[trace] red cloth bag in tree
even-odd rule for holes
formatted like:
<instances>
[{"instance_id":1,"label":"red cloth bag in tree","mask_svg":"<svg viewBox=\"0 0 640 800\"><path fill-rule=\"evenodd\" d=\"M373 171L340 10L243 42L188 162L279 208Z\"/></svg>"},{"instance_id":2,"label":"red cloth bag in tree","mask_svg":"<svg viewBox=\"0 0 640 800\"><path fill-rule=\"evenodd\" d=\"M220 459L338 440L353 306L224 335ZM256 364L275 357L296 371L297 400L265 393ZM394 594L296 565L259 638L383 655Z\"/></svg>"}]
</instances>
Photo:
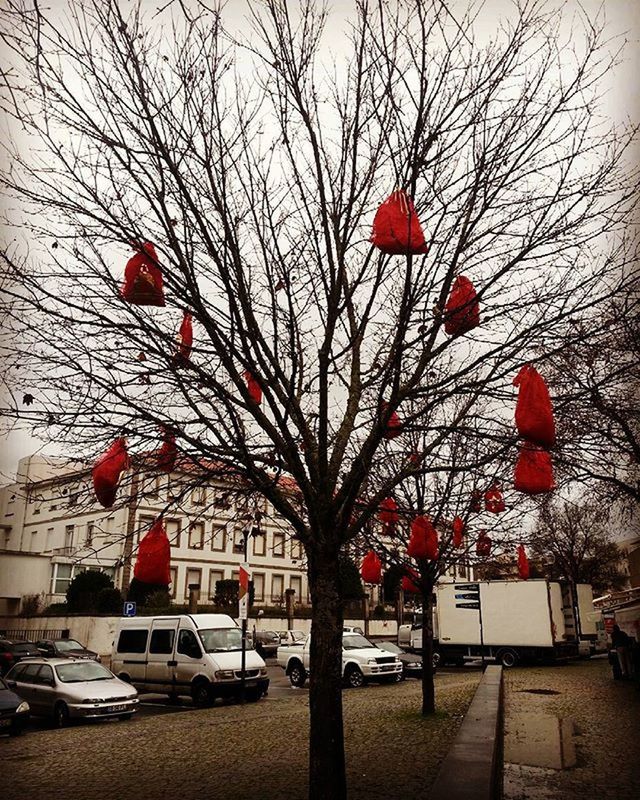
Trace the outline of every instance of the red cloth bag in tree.
<instances>
[{"instance_id":1,"label":"red cloth bag in tree","mask_svg":"<svg viewBox=\"0 0 640 800\"><path fill-rule=\"evenodd\" d=\"M380 560L374 551L370 550L364 558L361 567L361 575L364 583L377 584L381 581L381 570L382 566Z\"/></svg>"},{"instance_id":2,"label":"red cloth bag in tree","mask_svg":"<svg viewBox=\"0 0 640 800\"><path fill-rule=\"evenodd\" d=\"M149 531L144 537L140 543L133 576L143 583L158 585L169 585L171 579L170 572L170 545L161 516L154 523Z\"/></svg>"},{"instance_id":3,"label":"red cloth bag in tree","mask_svg":"<svg viewBox=\"0 0 640 800\"><path fill-rule=\"evenodd\" d=\"M140 251L129 260L125 268L124 283L120 293L124 299L132 304L144 306L165 306L162 273L158 265L158 259L153 243L145 242L141 247Z\"/></svg>"},{"instance_id":4,"label":"red cloth bag in tree","mask_svg":"<svg viewBox=\"0 0 640 800\"><path fill-rule=\"evenodd\" d=\"M395 411L391 413L391 414L387 423L384 435L385 439L390 440L397 437L402 432L403 424ZM388 407L388 403L383 402L381 408L382 414L386 414Z\"/></svg>"},{"instance_id":5,"label":"red cloth bag in tree","mask_svg":"<svg viewBox=\"0 0 640 800\"><path fill-rule=\"evenodd\" d=\"M445 331L448 335L458 336L468 332L479 325L479 304L474 286L469 279L461 275L456 278L445 307Z\"/></svg>"},{"instance_id":6,"label":"red cloth bag in tree","mask_svg":"<svg viewBox=\"0 0 640 800\"><path fill-rule=\"evenodd\" d=\"M494 483L485 493L484 497L485 501L485 510L492 513L500 513L506 510L503 496L498 485Z\"/></svg>"},{"instance_id":7,"label":"red cloth bag in tree","mask_svg":"<svg viewBox=\"0 0 640 800\"><path fill-rule=\"evenodd\" d=\"M193 341L192 315L185 311L183 317L176 339L176 350L174 354L174 364L178 365L187 363L190 357Z\"/></svg>"},{"instance_id":8,"label":"red cloth bag in tree","mask_svg":"<svg viewBox=\"0 0 640 800\"><path fill-rule=\"evenodd\" d=\"M515 468L514 481L515 490L531 495L544 493L552 491L555 487L551 457L547 450L528 444L521 446L518 460Z\"/></svg>"},{"instance_id":9,"label":"red cloth bag in tree","mask_svg":"<svg viewBox=\"0 0 640 800\"><path fill-rule=\"evenodd\" d=\"M481 530L476 545L476 552L479 557L485 558L489 556L491 551L492 541L485 531Z\"/></svg>"},{"instance_id":10,"label":"red cloth bag in tree","mask_svg":"<svg viewBox=\"0 0 640 800\"><path fill-rule=\"evenodd\" d=\"M515 414L516 425L520 436L528 441L548 449L555 445L555 426L552 406L547 385L542 377L533 366L526 364L519 372L513 382L515 386L519 387L519 391Z\"/></svg>"},{"instance_id":11,"label":"red cloth bag in tree","mask_svg":"<svg viewBox=\"0 0 640 800\"><path fill-rule=\"evenodd\" d=\"M411 533L409 543L407 549L407 554L411 557L418 559L424 559L437 560L439 555L438 548L438 538L437 533L428 516L421 515L414 518L411 524Z\"/></svg>"},{"instance_id":12,"label":"red cloth bag in tree","mask_svg":"<svg viewBox=\"0 0 640 800\"><path fill-rule=\"evenodd\" d=\"M262 390L259 384L249 370L245 370L244 376L251 399L257 404L261 404L262 396Z\"/></svg>"},{"instance_id":13,"label":"red cloth bag in tree","mask_svg":"<svg viewBox=\"0 0 640 800\"><path fill-rule=\"evenodd\" d=\"M402 577L401 582L401 587L404 592L411 593L420 593L419 583L420 579L419 573L412 569L408 569L407 574Z\"/></svg>"},{"instance_id":14,"label":"red cloth bag in tree","mask_svg":"<svg viewBox=\"0 0 640 800\"><path fill-rule=\"evenodd\" d=\"M110 508L115 501L118 486L122 472L128 468L129 460L126 448L126 441L123 437L115 440L107 451L97 459L92 470L93 488L98 501L104 508Z\"/></svg>"},{"instance_id":15,"label":"red cloth bag in tree","mask_svg":"<svg viewBox=\"0 0 640 800\"><path fill-rule=\"evenodd\" d=\"M163 443L158 452L158 467L162 472L171 473L174 469L177 456L177 449L175 441L175 435L172 430L168 428L164 428L163 433Z\"/></svg>"},{"instance_id":16,"label":"red cloth bag in tree","mask_svg":"<svg viewBox=\"0 0 640 800\"><path fill-rule=\"evenodd\" d=\"M479 489L475 489L471 491L470 509L472 512L477 513L481 512L482 508L482 493Z\"/></svg>"},{"instance_id":17,"label":"red cloth bag in tree","mask_svg":"<svg viewBox=\"0 0 640 800\"><path fill-rule=\"evenodd\" d=\"M518 565L519 575L521 579L526 580L530 577L530 569L529 564L524 547L521 543L518 548Z\"/></svg>"},{"instance_id":18,"label":"red cloth bag in tree","mask_svg":"<svg viewBox=\"0 0 640 800\"><path fill-rule=\"evenodd\" d=\"M378 209L374 218L372 234L370 240L376 247L386 254L395 255L424 254L428 252L424 235L411 198L402 190L395 190Z\"/></svg>"},{"instance_id":19,"label":"red cloth bag in tree","mask_svg":"<svg viewBox=\"0 0 640 800\"><path fill-rule=\"evenodd\" d=\"M452 541L453 547L458 548L462 545L463 541L464 527L464 523L462 519L458 516L456 516L453 522L452 526L453 530Z\"/></svg>"},{"instance_id":20,"label":"red cloth bag in tree","mask_svg":"<svg viewBox=\"0 0 640 800\"><path fill-rule=\"evenodd\" d=\"M398 505L393 497L386 497L380 504L378 515L379 518L382 523L388 526L392 526L396 525L399 519L398 509Z\"/></svg>"}]
</instances>

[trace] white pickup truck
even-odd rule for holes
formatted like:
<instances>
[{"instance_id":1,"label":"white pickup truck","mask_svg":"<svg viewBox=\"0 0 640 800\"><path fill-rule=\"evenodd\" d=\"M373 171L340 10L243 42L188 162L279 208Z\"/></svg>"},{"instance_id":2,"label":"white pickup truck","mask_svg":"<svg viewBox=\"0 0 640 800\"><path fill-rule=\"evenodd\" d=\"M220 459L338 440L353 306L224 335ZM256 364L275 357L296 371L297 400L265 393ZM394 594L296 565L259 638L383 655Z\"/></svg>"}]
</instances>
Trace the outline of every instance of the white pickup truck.
<instances>
[{"instance_id":1,"label":"white pickup truck","mask_svg":"<svg viewBox=\"0 0 640 800\"><path fill-rule=\"evenodd\" d=\"M378 648L363 636L356 633L343 633L342 665L345 684L350 687L359 687L368 681L394 682L402 680L402 663L392 654ZM289 645L279 646L277 653L277 662L285 671L292 686L303 687L310 671L310 634L303 641Z\"/></svg>"}]
</instances>

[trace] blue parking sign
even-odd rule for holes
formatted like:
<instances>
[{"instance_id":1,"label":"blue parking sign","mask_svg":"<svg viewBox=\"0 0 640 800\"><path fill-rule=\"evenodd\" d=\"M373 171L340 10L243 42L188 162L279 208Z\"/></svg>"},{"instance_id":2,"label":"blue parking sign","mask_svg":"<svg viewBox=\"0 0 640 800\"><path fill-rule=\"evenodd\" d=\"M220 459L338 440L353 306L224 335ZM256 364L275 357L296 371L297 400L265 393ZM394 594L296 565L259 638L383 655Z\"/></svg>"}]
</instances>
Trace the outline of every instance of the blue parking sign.
<instances>
[{"instance_id":1,"label":"blue parking sign","mask_svg":"<svg viewBox=\"0 0 640 800\"><path fill-rule=\"evenodd\" d=\"M136 602L126 601L123 608L123 616L128 617L132 617L136 615Z\"/></svg>"}]
</instances>

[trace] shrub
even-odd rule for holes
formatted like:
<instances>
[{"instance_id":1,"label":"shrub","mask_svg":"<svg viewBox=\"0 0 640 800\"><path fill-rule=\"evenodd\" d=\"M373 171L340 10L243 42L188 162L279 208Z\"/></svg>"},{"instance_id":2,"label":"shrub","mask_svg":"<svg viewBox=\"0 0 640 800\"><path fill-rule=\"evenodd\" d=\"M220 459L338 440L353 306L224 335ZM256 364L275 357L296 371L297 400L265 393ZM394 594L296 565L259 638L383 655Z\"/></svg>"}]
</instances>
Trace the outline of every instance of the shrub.
<instances>
[{"instance_id":1,"label":"shrub","mask_svg":"<svg viewBox=\"0 0 640 800\"><path fill-rule=\"evenodd\" d=\"M72 612L93 611L97 609L99 592L103 589L113 589L114 585L112 580L106 573L96 570L88 570L77 574L68 587L66 595L68 610Z\"/></svg>"},{"instance_id":2,"label":"shrub","mask_svg":"<svg viewBox=\"0 0 640 800\"><path fill-rule=\"evenodd\" d=\"M377 604L373 610L372 617L379 619L384 619L385 615L385 609L383 605Z\"/></svg>"},{"instance_id":3,"label":"shrub","mask_svg":"<svg viewBox=\"0 0 640 800\"><path fill-rule=\"evenodd\" d=\"M37 615L42 610L43 602L43 596L40 594L31 594L22 596L21 614L26 616Z\"/></svg>"},{"instance_id":4,"label":"shrub","mask_svg":"<svg viewBox=\"0 0 640 800\"><path fill-rule=\"evenodd\" d=\"M146 606L149 600L153 595L162 594L168 597L168 589L166 585L158 584L148 584L140 581L134 577L131 581L127 594L127 600L134 602L142 606ZM160 608L165 608L165 605L161 605Z\"/></svg>"},{"instance_id":5,"label":"shrub","mask_svg":"<svg viewBox=\"0 0 640 800\"><path fill-rule=\"evenodd\" d=\"M65 616L69 613L69 609L66 602L61 602L59 603L52 603L45 609L44 614L52 616Z\"/></svg>"},{"instance_id":6,"label":"shrub","mask_svg":"<svg viewBox=\"0 0 640 800\"><path fill-rule=\"evenodd\" d=\"M160 589L153 592L147 596L143 607L147 610L151 610L156 611L169 609L171 605L171 597L169 591L166 589Z\"/></svg>"},{"instance_id":7,"label":"shrub","mask_svg":"<svg viewBox=\"0 0 640 800\"><path fill-rule=\"evenodd\" d=\"M122 613L123 603L122 595L119 589L115 588L104 588L97 593L97 611L104 614L113 613Z\"/></svg>"}]
</instances>

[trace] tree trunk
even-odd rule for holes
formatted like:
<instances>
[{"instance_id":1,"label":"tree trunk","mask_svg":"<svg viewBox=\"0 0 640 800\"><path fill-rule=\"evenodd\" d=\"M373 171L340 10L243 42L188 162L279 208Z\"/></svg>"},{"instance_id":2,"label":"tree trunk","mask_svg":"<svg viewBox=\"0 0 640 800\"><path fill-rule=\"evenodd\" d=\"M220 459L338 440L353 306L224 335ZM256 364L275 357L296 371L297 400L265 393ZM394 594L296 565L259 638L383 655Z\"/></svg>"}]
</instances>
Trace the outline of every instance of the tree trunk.
<instances>
[{"instance_id":1,"label":"tree trunk","mask_svg":"<svg viewBox=\"0 0 640 800\"><path fill-rule=\"evenodd\" d=\"M426 716L435 713L435 693L433 667L433 600L432 589L431 587L423 598L422 654L423 661L422 684L422 714Z\"/></svg>"},{"instance_id":2,"label":"tree trunk","mask_svg":"<svg viewBox=\"0 0 640 800\"><path fill-rule=\"evenodd\" d=\"M310 738L309 767L309 800L346 800L346 778L343 731L342 698L342 641L343 613L338 581L337 553L309 555L309 581L312 604L312 616L310 662Z\"/></svg>"}]
</instances>

